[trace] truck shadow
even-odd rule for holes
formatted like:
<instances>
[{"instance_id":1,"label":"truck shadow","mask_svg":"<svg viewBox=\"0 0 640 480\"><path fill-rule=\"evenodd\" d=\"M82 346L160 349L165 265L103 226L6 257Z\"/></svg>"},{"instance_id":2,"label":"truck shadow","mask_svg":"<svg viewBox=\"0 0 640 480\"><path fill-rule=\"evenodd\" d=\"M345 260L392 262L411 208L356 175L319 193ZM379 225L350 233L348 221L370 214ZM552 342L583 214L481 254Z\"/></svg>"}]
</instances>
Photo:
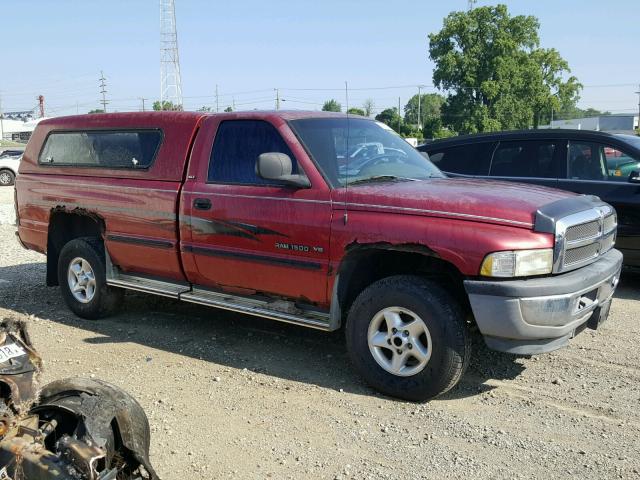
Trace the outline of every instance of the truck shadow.
<instances>
[{"instance_id":1,"label":"truck shadow","mask_svg":"<svg viewBox=\"0 0 640 480\"><path fill-rule=\"evenodd\" d=\"M102 344L131 342L233 368L244 369L280 378L363 395L381 395L365 385L350 366L342 332L327 333L239 314L195 305L155 296L128 292L121 313L110 318L94 321L80 319L70 312L62 300L58 289L44 286L45 263L29 263L12 266L0 267L0 308L93 332L97 335L84 340L90 344ZM489 351L480 338L475 338L471 364L465 376L457 387L442 398L446 400L476 395L494 388L483 383L489 380L513 379L527 367L515 357Z\"/></svg>"},{"instance_id":2,"label":"truck shadow","mask_svg":"<svg viewBox=\"0 0 640 480\"><path fill-rule=\"evenodd\" d=\"M615 298L618 298L630 300L640 300L640 268L625 268L622 273L619 285L615 293Z\"/></svg>"}]
</instances>

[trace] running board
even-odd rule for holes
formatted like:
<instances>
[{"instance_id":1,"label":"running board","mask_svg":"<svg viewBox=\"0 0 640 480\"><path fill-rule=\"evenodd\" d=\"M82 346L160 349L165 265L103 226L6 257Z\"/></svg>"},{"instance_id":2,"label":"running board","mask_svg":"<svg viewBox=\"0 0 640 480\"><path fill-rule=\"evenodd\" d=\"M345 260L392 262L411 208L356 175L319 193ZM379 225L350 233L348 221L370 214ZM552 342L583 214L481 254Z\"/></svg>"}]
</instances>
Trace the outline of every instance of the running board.
<instances>
[{"instance_id":1,"label":"running board","mask_svg":"<svg viewBox=\"0 0 640 480\"><path fill-rule=\"evenodd\" d=\"M325 331L332 331L329 314L321 312L297 308L292 302L282 301L273 301L232 295L225 293L215 292L194 287L191 292L181 293L179 298L185 301L265 318L278 321L300 325Z\"/></svg>"},{"instance_id":2,"label":"running board","mask_svg":"<svg viewBox=\"0 0 640 480\"><path fill-rule=\"evenodd\" d=\"M111 263L110 258L107 252L106 273L108 285L167 297L208 306L251 315L326 331L332 331L339 328L339 323L331 323L331 314L297 307L294 303L289 301L247 297L218 292L196 287L189 284L168 281L123 273Z\"/></svg>"},{"instance_id":3,"label":"running board","mask_svg":"<svg viewBox=\"0 0 640 480\"><path fill-rule=\"evenodd\" d=\"M187 292L191 289L187 284L174 283L126 274L118 273L112 278L107 278L107 285L114 286L142 292L154 294L171 298L179 299L181 293Z\"/></svg>"}]
</instances>

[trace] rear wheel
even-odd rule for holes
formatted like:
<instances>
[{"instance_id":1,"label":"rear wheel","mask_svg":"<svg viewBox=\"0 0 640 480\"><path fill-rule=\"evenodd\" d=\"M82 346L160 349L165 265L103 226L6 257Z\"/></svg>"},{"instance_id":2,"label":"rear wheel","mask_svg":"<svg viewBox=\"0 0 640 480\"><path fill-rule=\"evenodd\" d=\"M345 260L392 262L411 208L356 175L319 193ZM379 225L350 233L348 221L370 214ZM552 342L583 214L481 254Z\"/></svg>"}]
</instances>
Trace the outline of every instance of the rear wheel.
<instances>
[{"instance_id":1,"label":"rear wheel","mask_svg":"<svg viewBox=\"0 0 640 480\"><path fill-rule=\"evenodd\" d=\"M58 267L58 278L64 300L72 311L78 316L88 319L97 319L113 313L123 298L124 290L108 286L106 282L104 246L100 240L90 237L86 237L72 240L65 245L60 253Z\"/></svg>"},{"instance_id":2,"label":"rear wheel","mask_svg":"<svg viewBox=\"0 0 640 480\"><path fill-rule=\"evenodd\" d=\"M462 311L452 296L436 283L417 276L391 276L376 282L363 291L355 301L348 315L346 330L347 344L352 361L359 372L372 387L388 395L414 401L424 401L444 393L457 384L468 364L470 353L470 342Z\"/></svg>"},{"instance_id":3,"label":"rear wheel","mask_svg":"<svg viewBox=\"0 0 640 480\"><path fill-rule=\"evenodd\" d=\"M14 184L15 180L15 176L13 172L9 170L0 170L0 186L10 186Z\"/></svg>"}]
</instances>

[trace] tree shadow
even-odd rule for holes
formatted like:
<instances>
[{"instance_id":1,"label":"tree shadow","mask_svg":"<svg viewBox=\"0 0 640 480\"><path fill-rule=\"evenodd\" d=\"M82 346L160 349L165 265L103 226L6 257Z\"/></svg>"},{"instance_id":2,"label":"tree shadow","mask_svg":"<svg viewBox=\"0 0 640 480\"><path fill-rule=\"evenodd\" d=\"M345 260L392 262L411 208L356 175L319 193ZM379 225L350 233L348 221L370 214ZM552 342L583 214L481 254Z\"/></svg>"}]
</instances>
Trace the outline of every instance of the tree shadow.
<instances>
[{"instance_id":1,"label":"tree shadow","mask_svg":"<svg viewBox=\"0 0 640 480\"><path fill-rule=\"evenodd\" d=\"M350 366L342 331L328 333L151 295L128 292L120 313L110 318L94 321L80 319L69 311L62 299L58 289L44 286L45 263L28 263L0 268L0 307L77 328L94 332L97 336L84 340L91 344L131 342L229 367L248 370L284 379L367 396L383 396L366 385ZM526 367L516 361L516 357L491 351L485 347L482 339L474 337L472 359L468 372L457 387L441 398L450 399L472 396L494 388L483 383L490 379L513 379Z\"/></svg>"}]
</instances>

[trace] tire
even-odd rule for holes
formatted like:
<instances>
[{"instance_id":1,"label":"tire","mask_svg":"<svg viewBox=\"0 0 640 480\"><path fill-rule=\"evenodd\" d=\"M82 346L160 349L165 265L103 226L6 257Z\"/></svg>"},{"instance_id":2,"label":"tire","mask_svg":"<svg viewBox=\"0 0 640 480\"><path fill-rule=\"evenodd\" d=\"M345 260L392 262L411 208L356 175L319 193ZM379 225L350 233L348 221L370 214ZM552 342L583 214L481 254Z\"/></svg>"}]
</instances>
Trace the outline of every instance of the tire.
<instances>
[{"instance_id":1,"label":"tire","mask_svg":"<svg viewBox=\"0 0 640 480\"><path fill-rule=\"evenodd\" d=\"M5 170L0 170L0 186L9 186L14 185L15 179L15 175L11 170L3 169Z\"/></svg>"},{"instance_id":2,"label":"tire","mask_svg":"<svg viewBox=\"0 0 640 480\"><path fill-rule=\"evenodd\" d=\"M348 351L355 368L370 386L387 395L411 401L424 401L445 393L457 384L468 365L471 351L469 335L461 307L448 292L436 283L417 276L404 275L389 277L373 283L356 298L349 312L345 332ZM400 327L396 333L389 332L389 324ZM404 366L397 368L404 362Z\"/></svg>"},{"instance_id":3,"label":"tire","mask_svg":"<svg viewBox=\"0 0 640 480\"><path fill-rule=\"evenodd\" d=\"M58 278L63 297L67 305L77 316L87 319L97 319L102 318L116 311L124 296L124 290L108 286L106 283L104 247L100 239L89 237L85 237L72 240L65 245L60 253L58 265ZM72 285L75 281L78 288L76 292L72 291ZM71 271L73 265L74 272L81 268L81 272L74 275Z\"/></svg>"}]
</instances>

